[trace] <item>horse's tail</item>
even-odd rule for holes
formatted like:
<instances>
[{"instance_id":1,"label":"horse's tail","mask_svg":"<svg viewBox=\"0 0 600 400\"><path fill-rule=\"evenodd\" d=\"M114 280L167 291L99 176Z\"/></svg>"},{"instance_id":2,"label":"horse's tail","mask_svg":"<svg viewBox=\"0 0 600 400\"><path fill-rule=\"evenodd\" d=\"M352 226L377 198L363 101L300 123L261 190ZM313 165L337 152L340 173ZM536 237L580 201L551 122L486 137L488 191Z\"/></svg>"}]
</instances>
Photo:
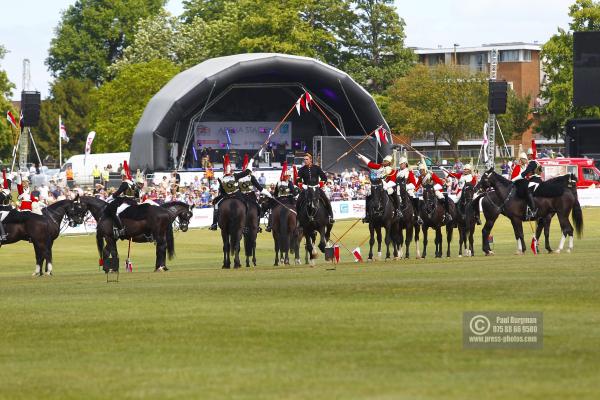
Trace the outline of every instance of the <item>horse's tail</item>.
<instances>
[{"instance_id":1,"label":"horse's tail","mask_svg":"<svg viewBox=\"0 0 600 400\"><path fill-rule=\"evenodd\" d=\"M576 197L575 202L572 211L572 218L575 225L575 230L578 238L581 238L583 233L583 219L582 210L579 202L577 198Z\"/></svg>"},{"instance_id":2,"label":"horse's tail","mask_svg":"<svg viewBox=\"0 0 600 400\"><path fill-rule=\"evenodd\" d=\"M173 259L175 255L175 249L174 240L173 227L171 223L169 223L166 235L167 247L167 253L169 260Z\"/></svg>"},{"instance_id":3,"label":"horse's tail","mask_svg":"<svg viewBox=\"0 0 600 400\"><path fill-rule=\"evenodd\" d=\"M103 258L103 252L104 242L103 237L99 230L96 235L96 240L97 248L99 255L101 261Z\"/></svg>"},{"instance_id":4,"label":"horse's tail","mask_svg":"<svg viewBox=\"0 0 600 400\"><path fill-rule=\"evenodd\" d=\"M280 252L286 253L289 252L290 243L290 239L288 229L288 211L285 206L280 207L279 224L279 236Z\"/></svg>"}]
</instances>

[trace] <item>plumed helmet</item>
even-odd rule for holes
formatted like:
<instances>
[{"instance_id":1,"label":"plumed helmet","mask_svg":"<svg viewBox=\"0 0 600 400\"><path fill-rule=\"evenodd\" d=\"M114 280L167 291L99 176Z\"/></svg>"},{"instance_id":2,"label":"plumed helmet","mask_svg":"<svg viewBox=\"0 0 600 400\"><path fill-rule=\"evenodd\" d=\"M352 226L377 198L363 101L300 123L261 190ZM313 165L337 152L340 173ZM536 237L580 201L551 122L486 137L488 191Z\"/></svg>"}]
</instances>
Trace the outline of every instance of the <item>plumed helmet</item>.
<instances>
[{"instance_id":1,"label":"plumed helmet","mask_svg":"<svg viewBox=\"0 0 600 400\"><path fill-rule=\"evenodd\" d=\"M402 163L408 164L408 162L407 158L403 156L404 157L400 157L399 160L399 164L404 164Z\"/></svg>"},{"instance_id":2,"label":"plumed helmet","mask_svg":"<svg viewBox=\"0 0 600 400\"><path fill-rule=\"evenodd\" d=\"M389 162L391 163L393 159L392 155L388 155L384 157L383 162Z\"/></svg>"},{"instance_id":3,"label":"plumed helmet","mask_svg":"<svg viewBox=\"0 0 600 400\"><path fill-rule=\"evenodd\" d=\"M526 153L525 152L521 152L519 155L519 158L522 159L526 159L528 158Z\"/></svg>"},{"instance_id":4,"label":"plumed helmet","mask_svg":"<svg viewBox=\"0 0 600 400\"><path fill-rule=\"evenodd\" d=\"M532 155L533 153L532 147L531 149L530 147L527 151L527 155Z\"/></svg>"},{"instance_id":5,"label":"plumed helmet","mask_svg":"<svg viewBox=\"0 0 600 400\"><path fill-rule=\"evenodd\" d=\"M421 162L418 167L418 168L420 171L423 170L427 171L427 165L423 162Z\"/></svg>"},{"instance_id":6,"label":"plumed helmet","mask_svg":"<svg viewBox=\"0 0 600 400\"><path fill-rule=\"evenodd\" d=\"M468 163L463 166L463 170L467 170L471 171L472 169L472 165Z\"/></svg>"}]
</instances>

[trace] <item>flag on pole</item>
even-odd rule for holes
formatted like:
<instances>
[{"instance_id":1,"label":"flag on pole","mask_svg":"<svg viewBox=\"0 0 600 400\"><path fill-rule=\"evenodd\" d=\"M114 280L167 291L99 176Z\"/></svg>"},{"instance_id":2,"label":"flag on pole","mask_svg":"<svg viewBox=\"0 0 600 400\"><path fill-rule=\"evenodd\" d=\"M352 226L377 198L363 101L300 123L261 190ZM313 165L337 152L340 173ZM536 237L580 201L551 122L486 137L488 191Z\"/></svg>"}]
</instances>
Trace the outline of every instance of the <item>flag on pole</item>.
<instances>
[{"instance_id":1,"label":"flag on pole","mask_svg":"<svg viewBox=\"0 0 600 400\"><path fill-rule=\"evenodd\" d=\"M69 140L65 126L62 121L61 116L59 116L59 130L60 138L66 142L67 143L68 143L70 139Z\"/></svg>"},{"instance_id":2,"label":"flag on pole","mask_svg":"<svg viewBox=\"0 0 600 400\"><path fill-rule=\"evenodd\" d=\"M16 129L17 129L16 121L13 115L10 110L8 111L7 112L7 119L10 124Z\"/></svg>"},{"instance_id":3,"label":"flag on pole","mask_svg":"<svg viewBox=\"0 0 600 400\"><path fill-rule=\"evenodd\" d=\"M340 259L340 247L337 245L335 245L334 248L334 258L336 263L339 263Z\"/></svg>"},{"instance_id":4,"label":"flag on pole","mask_svg":"<svg viewBox=\"0 0 600 400\"><path fill-rule=\"evenodd\" d=\"M382 126L380 126L377 130L376 128L375 134L377 141L378 145L380 146L383 144L389 143L391 142L388 137L387 134L388 133L386 129Z\"/></svg>"},{"instance_id":5,"label":"flag on pole","mask_svg":"<svg viewBox=\"0 0 600 400\"><path fill-rule=\"evenodd\" d=\"M301 110L302 108L305 112L310 111L310 105L313 101L312 97L308 92L304 92L296 102L296 110L299 116L301 114Z\"/></svg>"},{"instance_id":6,"label":"flag on pole","mask_svg":"<svg viewBox=\"0 0 600 400\"><path fill-rule=\"evenodd\" d=\"M534 255L537 255L538 253L537 249L538 247L537 239L534 234L534 236L532 238L531 245L531 249Z\"/></svg>"},{"instance_id":7,"label":"flag on pole","mask_svg":"<svg viewBox=\"0 0 600 400\"><path fill-rule=\"evenodd\" d=\"M91 147L96 134L96 132L94 131L90 131L87 137L85 148L84 165L88 155L91 153Z\"/></svg>"},{"instance_id":8,"label":"flag on pole","mask_svg":"<svg viewBox=\"0 0 600 400\"><path fill-rule=\"evenodd\" d=\"M488 122L484 123L483 136L483 150L484 162L487 163L488 161L488 148L489 142L487 134L488 124L486 123Z\"/></svg>"},{"instance_id":9,"label":"flag on pole","mask_svg":"<svg viewBox=\"0 0 600 400\"><path fill-rule=\"evenodd\" d=\"M363 260L361 254L360 247L356 247L352 252L355 258L355 262L362 262Z\"/></svg>"}]
</instances>

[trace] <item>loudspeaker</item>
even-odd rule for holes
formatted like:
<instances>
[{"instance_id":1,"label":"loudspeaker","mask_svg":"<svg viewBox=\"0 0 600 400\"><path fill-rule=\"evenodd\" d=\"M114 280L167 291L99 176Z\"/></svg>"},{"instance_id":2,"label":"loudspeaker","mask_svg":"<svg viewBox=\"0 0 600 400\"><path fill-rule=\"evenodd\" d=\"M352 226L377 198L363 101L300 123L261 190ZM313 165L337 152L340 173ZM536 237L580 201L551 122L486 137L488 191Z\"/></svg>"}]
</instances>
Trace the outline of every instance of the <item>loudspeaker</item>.
<instances>
[{"instance_id":1,"label":"loudspeaker","mask_svg":"<svg viewBox=\"0 0 600 400\"><path fill-rule=\"evenodd\" d=\"M573 57L573 104L576 106L600 106L600 31L594 32L574 32Z\"/></svg>"},{"instance_id":2,"label":"loudspeaker","mask_svg":"<svg viewBox=\"0 0 600 400\"><path fill-rule=\"evenodd\" d=\"M506 81L493 81L489 80L488 106L488 110L490 114L502 114L506 113L507 95L508 85Z\"/></svg>"},{"instance_id":3,"label":"loudspeaker","mask_svg":"<svg viewBox=\"0 0 600 400\"><path fill-rule=\"evenodd\" d=\"M567 122L565 129L565 143L566 151L569 157L596 156L600 153L600 119L572 119Z\"/></svg>"},{"instance_id":4,"label":"loudspeaker","mask_svg":"<svg viewBox=\"0 0 600 400\"><path fill-rule=\"evenodd\" d=\"M22 91L21 96L21 108L23 115L23 127L33 127L39 125L41 99L40 92L30 92Z\"/></svg>"}]
</instances>

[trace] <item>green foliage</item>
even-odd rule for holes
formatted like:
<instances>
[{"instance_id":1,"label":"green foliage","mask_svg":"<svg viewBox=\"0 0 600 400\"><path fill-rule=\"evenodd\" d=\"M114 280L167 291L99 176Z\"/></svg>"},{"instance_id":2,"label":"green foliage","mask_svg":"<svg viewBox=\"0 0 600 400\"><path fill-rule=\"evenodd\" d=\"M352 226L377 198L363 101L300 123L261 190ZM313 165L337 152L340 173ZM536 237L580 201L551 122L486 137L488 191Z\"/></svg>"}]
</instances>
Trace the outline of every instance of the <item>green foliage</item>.
<instances>
[{"instance_id":1,"label":"green foliage","mask_svg":"<svg viewBox=\"0 0 600 400\"><path fill-rule=\"evenodd\" d=\"M106 152L129 151L131 138L138 121L144 109L151 97L175 75L181 70L168 60L157 59L146 63L133 64L122 67L115 79L101 86L93 95L94 108L90 114L90 125L97 133L94 145L94 152Z\"/></svg>"},{"instance_id":2,"label":"green foliage","mask_svg":"<svg viewBox=\"0 0 600 400\"><path fill-rule=\"evenodd\" d=\"M55 31L56 35L51 41L48 57L45 61L54 77L71 77L91 80L98 85L106 79L106 69L121 56L123 50L133 39L138 20L143 17L156 14L167 0L77 0L74 5L70 6L63 14L60 22Z\"/></svg>"},{"instance_id":3,"label":"green foliage","mask_svg":"<svg viewBox=\"0 0 600 400\"><path fill-rule=\"evenodd\" d=\"M600 31L600 2L591 0L578 0L569 8L569 15L572 19L568 30L559 28L558 33L554 35L543 45L541 55L543 62L543 69L546 74L548 83L542 88L541 95L547 102L541 110L541 120L537 130L542 132L544 136L551 138L560 137L563 133L563 127L568 119L576 117L600 117L600 107L574 108L572 104L573 94L572 84L573 76L572 56L573 50L573 31Z\"/></svg>"},{"instance_id":4,"label":"green foliage","mask_svg":"<svg viewBox=\"0 0 600 400\"><path fill-rule=\"evenodd\" d=\"M42 160L48 156L57 161L59 157L58 142L59 127L58 123L60 115L70 140L67 144L64 140L62 144L63 160L71 155L84 153L86 137L90 130L89 119L89 114L95 107L92 96L97 89L91 80L80 80L76 78L59 78L52 83L49 98L43 101L41 105L40 123L39 128L32 128Z\"/></svg>"},{"instance_id":5,"label":"green foliage","mask_svg":"<svg viewBox=\"0 0 600 400\"><path fill-rule=\"evenodd\" d=\"M529 106L531 99L530 95L523 98L520 97L513 91L509 89L507 101L507 113L498 116L498 121L502 131L505 141L508 142L513 139L519 139L522 137L523 133L530 129L534 121L531 115L531 111Z\"/></svg>"},{"instance_id":6,"label":"green foliage","mask_svg":"<svg viewBox=\"0 0 600 400\"><path fill-rule=\"evenodd\" d=\"M404 30L405 23L397 13L392 0L358 0L350 2L356 18L352 35L344 39L343 46L348 49L349 61L344 65L344 69L351 74L356 81L365 87L377 93L381 93L397 78L405 75L417 60L412 50L404 48L405 35Z\"/></svg>"},{"instance_id":7,"label":"green foliage","mask_svg":"<svg viewBox=\"0 0 600 400\"><path fill-rule=\"evenodd\" d=\"M433 133L435 141L445 139L450 145L452 149L457 149L458 141L475 132L480 132L487 115L487 81L485 76L481 74L473 74L464 69L442 64L431 68L423 65L416 65L405 77L398 79L388 91L389 101L389 112L388 117L393 129L412 137L420 136L426 133Z\"/></svg>"},{"instance_id":8,"label":"green foliage","mask_svg":"<svg viewBox=\"0 0 600 400\"><path fill-rule=\"evenodd\" d=\"M7 161L11 154L15 138L15 133L6 119L6 114L8 110L10 110L18 121L18 115L9 100L9 97L12 96L12 89L16 88L13 83L9 81L6 71L0 69L0 110L2 122L0 122L0 161ZM6 53L4 46L0 45L0 61L3 59Z\"/></svg>"}]
</instances>

